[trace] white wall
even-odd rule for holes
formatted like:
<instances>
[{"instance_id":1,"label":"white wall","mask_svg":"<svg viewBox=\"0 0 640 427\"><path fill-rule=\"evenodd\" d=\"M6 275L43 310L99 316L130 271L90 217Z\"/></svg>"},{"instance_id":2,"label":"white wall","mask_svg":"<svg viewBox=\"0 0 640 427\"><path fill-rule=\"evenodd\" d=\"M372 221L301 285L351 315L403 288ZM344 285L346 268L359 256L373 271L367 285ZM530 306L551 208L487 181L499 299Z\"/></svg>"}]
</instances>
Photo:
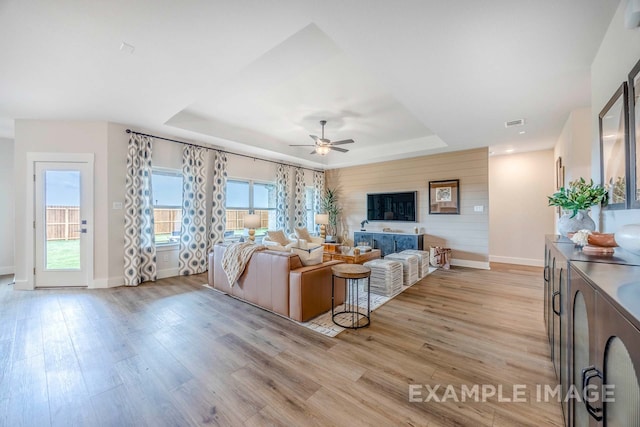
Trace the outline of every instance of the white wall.
<instances>
[{"instance_id":1,"label":"white wall","mask_svg":"<svg viewBox=\"0 0 640 427\"><path fill-rule=\"evenodd\" d=\"M591 145L592 141L591 128L591 108L586 107L574 110L570 113L556 144L554 152L554 162L558 157L562 157L562 162L565 167L565 184L582 177L588 180L591 175Z\"/></svg>"},{"instance_id":2,"label":"white wall","mask_svg":"<svg viewBox=\"0 0 640 427\"><path fill-rule=\"evenodd\" d=\"M554 191L549 194L555 193L555 175L556 177L555 165L556 159L561 158L565 170L564 185L568 184L572 181L582 177L587 180L592 176L591 167L591 146L592 142L591 127L591 109L587 107L574 110L571 112L556 143L554 150L554 166L551 177L554 177ZM556 214L554 217L554 230L552 234L557 234L557 223L559 218ZM593 218L597 218L596 214L591 213ZM593 182L599 182L598 179Z\"/></svg>"},{"instance_id":3,"label":"white wall","mask_svg":"<svg viewBox=\"0 0 640 427\"><path fill-rule=\"evenodd\" d=\"M70 121L15 120L15 189L15 259L16 289L30 289L33 285L33 253L27 250L27 241L32 238L31 219L27 218L27 203L31 203L26 198L28 187L33 185L33 181L27 175L27 152L47 153L94 153L94 272L93 276L94 286L101 286L107 282L109 253L108 246L100 243L107 242L109 237L107 201L108 178L107 133L107 123L95 121L88 122Z\"/></svg>"},{"instance_id":4,"label":"white wall","mask_svg":"<svg viewBox=\"0 0 640 427\"><path fill-rule=\"evenodd\" d=\"M489 245L490 261L535 266L543 266L544 243L545 234L554 234L554 208L547 206L547 196L552 194L555 188L554 177L555 162L553 150L524 153L489 157Z\"/></svg>"},{"instance_id":5,"label":"white wall","mask_svg":"<svg viewBox=\"0 0 640 427\"><path fill-rule=\"evenodd\" d=\"M10 139L0 138L0 244L0 275L11 274L15 273L14 264L14 239L15 235L14 228L14 190L15 186L14 163L14 141Z\"/></svg>"},{"instance_id":6,"label":"white wall","mask_svg":"<svg viewBox=\"0 0 640 427\"><path fill-rule=\"evenodd\" d=\"M600 182L600 156L598 130L598 114L621 84L628 79L628 73L640 58L640 28L629 30L624 27L624 12L627 2L621 1L591 66L592 112L591 116L592 142L591 146L592 170L592 176L595 182ZM640 208L630 210L605 211L600 212L600 229L604 232L616 232L623 224L640 223ZM592 217L597 218L599 208L593 208Z\"/></svg>"}]
</instances>

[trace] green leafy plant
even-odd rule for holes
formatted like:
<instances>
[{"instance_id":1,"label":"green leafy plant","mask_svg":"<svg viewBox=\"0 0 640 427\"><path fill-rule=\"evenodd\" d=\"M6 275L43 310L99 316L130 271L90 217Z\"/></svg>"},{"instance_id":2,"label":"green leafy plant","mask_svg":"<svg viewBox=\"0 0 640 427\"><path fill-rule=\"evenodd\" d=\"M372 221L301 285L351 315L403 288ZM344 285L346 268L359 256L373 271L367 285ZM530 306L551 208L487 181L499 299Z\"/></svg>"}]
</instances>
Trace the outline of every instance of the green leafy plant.
<instances>
[{"instance_id":1,"label":"green leafy plant","mask_svg":"<svg viewBox=\"0 0 640 427\"><path fill-rule=\"evenodd\" d=\"M342 209L338 204L338 193L337 189L333 189L327 188L321 200L321 206L324 212L329 215L329 220L328 235L337 235L337 231L338 218L342 210Z\"/></svg>"},{"instance_id":2,"label":"green leafy plant","mask_svg":"<svg viewBox=\"0 0 640 427\"><path fill-rule=\"evenodd\" d=\"M585 210L598 204L602 204L606 205L608 201L608 192L606 188L601 185L594 184L592 179L587 183L584 178L580 178L569 183L567 187L562 187L559 191L548 197L549 201L549 206L558 206L564 210L572 212L571 218L575 217L579 210Z\"/></svg>"}]
</instances>

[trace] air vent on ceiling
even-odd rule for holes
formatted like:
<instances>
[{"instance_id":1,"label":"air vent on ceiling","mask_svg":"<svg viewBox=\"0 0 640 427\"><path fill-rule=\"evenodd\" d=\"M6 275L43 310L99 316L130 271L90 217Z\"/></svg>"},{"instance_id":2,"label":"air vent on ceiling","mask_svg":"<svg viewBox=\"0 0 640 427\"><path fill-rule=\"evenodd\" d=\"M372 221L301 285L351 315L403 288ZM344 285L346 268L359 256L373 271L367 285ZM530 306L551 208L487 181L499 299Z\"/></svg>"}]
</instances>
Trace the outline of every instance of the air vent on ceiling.
<instances>
[{"instance_id":1,"label":"air vent on ceiling","mask_svg":"<svg viewBox=\"0 0 640 427\"><path fill-rule=\"evenodd\" d=\"M517 119L519 120L514 120L505 122L505 127L508 128L512 127L523 126L525 123L525 119Z\"/></svg>"}]
</instances>

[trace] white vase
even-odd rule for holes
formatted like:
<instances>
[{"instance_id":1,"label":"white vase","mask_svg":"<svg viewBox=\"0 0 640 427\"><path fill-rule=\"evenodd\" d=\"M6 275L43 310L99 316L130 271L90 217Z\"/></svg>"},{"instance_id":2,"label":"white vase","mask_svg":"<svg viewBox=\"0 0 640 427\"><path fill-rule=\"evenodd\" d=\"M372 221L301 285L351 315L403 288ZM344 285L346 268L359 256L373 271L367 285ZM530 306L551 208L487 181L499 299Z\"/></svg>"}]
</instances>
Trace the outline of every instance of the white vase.
<instances>
[{"instance_id":1,"label":"white vase","mask_svg":"<svg viewBox=\"0 0 640 427\"><path fill-rule=\"evenodd\" d=\"M567 233L575 232L583 229L594 231L596 228L595 222L590 217L587 210L580 210L572 217L572 212L566 213L558 220L558 230L561 235L567 237Z\"/></svg>"},{"instance_id":2,"label":"white vase","mask_svg":"<svg viewBox=\"0 0 640 427\"><path fill-rule=\"evenodd\" d=\"M628 224L619 228L619 229L615 234L615 240L618 245L624 249L630 252L640 255L640 224Z\"/></svg>"}]
</instances>

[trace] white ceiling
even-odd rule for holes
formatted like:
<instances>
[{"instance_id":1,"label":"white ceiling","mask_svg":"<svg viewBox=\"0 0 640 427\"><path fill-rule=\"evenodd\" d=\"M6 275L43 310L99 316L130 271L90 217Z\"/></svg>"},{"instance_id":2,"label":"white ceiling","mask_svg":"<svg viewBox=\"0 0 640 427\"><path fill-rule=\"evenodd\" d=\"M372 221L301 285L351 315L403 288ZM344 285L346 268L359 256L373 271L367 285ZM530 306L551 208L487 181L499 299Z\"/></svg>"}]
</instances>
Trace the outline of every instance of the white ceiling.
<instances>
[{"instance_id":1,"label":"white ceiling","mask_svg":"<svg viewBox=\"0 0 640 427\"><path fill-rule=\"evenodd\" d=\"M225 148L317 167L334 167L486 146L497 153L552 148L571 110L590 105L590 66L619 0L450 0L336 0L322 1L280 0L210 1L138 0L134 1L0 0L0 136L13 137L13 118L105 120L128 124L135 129L214 144ZM327 119L326 137L333 140L354 138L347 154L333 152L323 157L309 154L311 147L292 147L288 144L312 144L309 134L320 135L319 119ZM504 121L526 118L525 127L506 129ZM122 41L134 46L133 54L120 49Z\"/></svg>"}]
</instances>

